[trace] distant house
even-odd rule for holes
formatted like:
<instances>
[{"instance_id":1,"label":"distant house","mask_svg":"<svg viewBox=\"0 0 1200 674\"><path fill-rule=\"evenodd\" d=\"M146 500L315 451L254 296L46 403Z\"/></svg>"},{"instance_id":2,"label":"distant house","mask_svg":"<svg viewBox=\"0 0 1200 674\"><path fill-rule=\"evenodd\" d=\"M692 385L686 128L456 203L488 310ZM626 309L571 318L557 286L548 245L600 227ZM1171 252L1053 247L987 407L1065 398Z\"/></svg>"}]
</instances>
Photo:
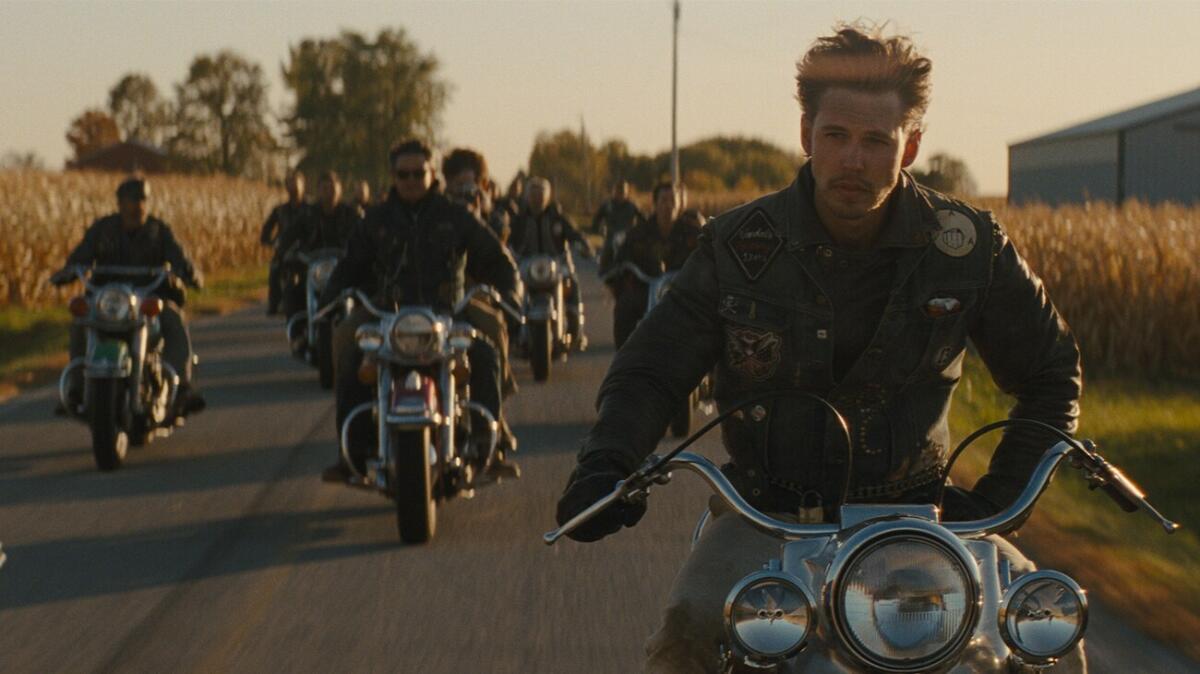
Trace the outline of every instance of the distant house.
<instances>
[{"instance_id":1,"label":"distant house","mask_svg":"<svg viewBox=\"0 0 1200 674\"><path fill-rule=\"evenodd\" d=\"M67 168L74 170L106 171L128 173L136 172L147 173L163 173L169 170L169 159L165 151L153 145L136 140L130 140L113 144L92 152L77 160L68 163Z\"/></svg>"},{"instance_id":2,"label":"distant house","mask_svg":"<svg viewBox=\"0 0 1200 674\"><path fill-rule=\"evenodd\" d=\"M1200 87L1193 90L1067 128L1009 146L1009 183L1008 198L1011 203L1038 201L1054 204L1081 202L1088 199L1120 203L1127 199L1155 202L1172 201L1188 204L1200 202Z\"/></svg>"}]
</instances>

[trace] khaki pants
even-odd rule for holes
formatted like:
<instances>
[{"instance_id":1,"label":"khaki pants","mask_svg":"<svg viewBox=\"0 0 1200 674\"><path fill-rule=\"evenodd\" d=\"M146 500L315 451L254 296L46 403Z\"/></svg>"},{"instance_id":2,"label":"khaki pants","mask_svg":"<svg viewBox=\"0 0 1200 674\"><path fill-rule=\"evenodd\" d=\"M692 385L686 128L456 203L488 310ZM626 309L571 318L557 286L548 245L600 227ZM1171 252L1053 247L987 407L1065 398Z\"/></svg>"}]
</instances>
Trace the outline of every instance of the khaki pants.
<instances>
[{"instance_id":1,"label":"khaki pants","mask_svg":"<svg viewBox=\"0 0 1200 674\"><path fill-rule=\"evenodd\" d=\"M735 514L722 507L716 508L701 537L675 578L660 627L645 643L645 671L656 674L717 673L720 648L726 641L723 613L725 599L730 589L747 574L762 569L766 560L779 557L782 540L756 530ZM994 535L987 540L997 545L1000 556L1009 560L1013 577L1035 570L1034 564L1006 540ZM1081 644L1076 653L1066 657L1050 671L1086 673Z\"/></svg>"}]
</instances>

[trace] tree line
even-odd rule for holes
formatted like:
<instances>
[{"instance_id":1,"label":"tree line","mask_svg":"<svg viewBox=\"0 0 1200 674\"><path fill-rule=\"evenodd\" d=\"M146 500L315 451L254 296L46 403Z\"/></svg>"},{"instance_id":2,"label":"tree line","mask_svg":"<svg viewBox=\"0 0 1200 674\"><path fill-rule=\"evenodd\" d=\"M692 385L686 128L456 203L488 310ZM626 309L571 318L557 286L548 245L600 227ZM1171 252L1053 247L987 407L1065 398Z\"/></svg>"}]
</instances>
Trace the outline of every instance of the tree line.
<instances>
[{"instance_id":1,"label":"tree line","mask_svg":"<svg viewBox=\"0 0 1200 674\"><path fill-rule=\"evenodd\" d=\"M197 55L170 94L163 93L147 74L133 72L125 74L109 89L107 107L87 109L71 121L66 134L77 161L121 141L136 141L165 152L171 170L195 173L218 173L251 178L278 178L282 172L293 167L309 173L332 170L374 182L384 179L389 171L379 143L410 136L434 140L449 93L449 84L439 77L437 57L421 50L402 28L380 30L374 38L349 30L330 38L308 38L290 46L287 61L280 67L284 84L293 100L282 112L270 110L267 79L261 66L232 50Z\"/></svg>"}]
</instances>

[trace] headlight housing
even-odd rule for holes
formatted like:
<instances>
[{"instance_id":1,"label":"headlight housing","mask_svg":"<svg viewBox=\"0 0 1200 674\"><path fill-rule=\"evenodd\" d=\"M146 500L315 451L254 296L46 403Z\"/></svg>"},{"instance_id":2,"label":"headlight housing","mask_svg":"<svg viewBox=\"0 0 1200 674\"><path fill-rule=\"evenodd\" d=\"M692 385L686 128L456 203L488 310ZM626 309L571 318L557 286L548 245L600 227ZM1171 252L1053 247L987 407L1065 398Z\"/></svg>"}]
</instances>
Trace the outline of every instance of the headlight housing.
<instances>
[{"instance_id":1,"label":"headlight housing","mask_svg":"<svg viewBox=\"0 0 1200 674\"><path fill-rule=\"evenodd\" d=\"M390 329L390 345L393 352L404 357L416 359L423 359L437 354L440 350L441 325L424 313L413 312L399 315L394 320Z\"/></svg>"},{"instance_id":2,"label":"headlight housing","mask_svg":"<svg viewBox=\"0 0 1200 674\"><path fill-rule=\"evenodd\" d=\"M326 258L315 261L309 268L310 280L315 291L319 293L324 289L338 263L336 259L330 258Z\"/></svg>"},{"instance_id":3,"label":"headlight housing","mask_svg":"<svg viewBox=\"0 0 1200 674\"><path fill-rule=\"evenodd\" d=\"M527 272L531 282L539 284L545 284L553 281L556 271L556 261L549 257L538 257L529 262L527 268Z\"/></svg>"},{"instance_id":4,"label":"headlight housing","mask_svg":"<svg viewBox=\"0 0 1200 674\"><path fill-rule=\"evenodd\" d=\"M368 323L359 326L356 331L355 338L359 348L365 352L373 352L377 351L382 347L384 338L379 324L372 323Z\"/></svg>"},{"instance_id":5,"label":"headlight housing","mask_svg":"<svg viewBox=\"0 0 1200 674\"><path fill-rule=\"evenodd\" d=\"M115 322L125 321L130 318L134 304L134 295L122 289L114 287L105 287L98 292L95 305L98 318L104 321Z\"/></svg>"},{"instance_id":6,"label":"headlight housing","mask_svg":"<svg viewBox=\"0 0 1200 674\"><path fill-rule=\"evenodd\" d=\"M1024 663L1038 665L1049 664L1071 651L1082 637L1086 628L1088 615L1086 593L1068 576L1056 571L1036 571L1018 578L1006 591L1000 603L998 620L1001 636Z\"/></svg>"},{"instance_id":7,"label":"headlight housing","mask_svg":"<svg viewBox=\"0 0 1200 674\"><path fill-rule=\"evenodd\" d=\"M828 595L834 625L850 653L870 667L897 672L916 672L933 668L957 655L968 642L978 622L981 598L979 569L974 559L958 539L933 523L889 523L873 524L851 537L838 553L831 567L832 584Z\"/></svg>"},{"instance_id":8,"label":"headlight housing","mask_svg":"<svg viewBox=\"0 0 1200 674\"><path fill-rule=\"evenodd\" d=\"M725 606L726 627L732 641L753 660L763 664L774 663L790 657L802 649L816 626L815 604L808 590L794 577L778 571L764 571L749 575L738 583L729 594Z\"/></svg>"}]
</instances>

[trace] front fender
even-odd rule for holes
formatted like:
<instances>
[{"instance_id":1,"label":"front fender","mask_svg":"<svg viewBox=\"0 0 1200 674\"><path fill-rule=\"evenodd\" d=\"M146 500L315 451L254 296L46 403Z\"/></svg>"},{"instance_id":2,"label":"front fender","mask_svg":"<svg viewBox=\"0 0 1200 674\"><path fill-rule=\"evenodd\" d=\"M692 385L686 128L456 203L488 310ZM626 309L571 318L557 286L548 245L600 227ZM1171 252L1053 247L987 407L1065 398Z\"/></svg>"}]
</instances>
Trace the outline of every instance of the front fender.
<instances>
[{"instance_id":1,"label":"front fender","mask_svg":"<svg viewBox=\"0 0 1200 674\"><path fill-rule=\"evenodd\" d=\"M125 340L103 337L97 337L94 341L85 361L85 376L92 378L126 378L132 373L132 358L128 344Z\"/></svg>"}]
</instances>

